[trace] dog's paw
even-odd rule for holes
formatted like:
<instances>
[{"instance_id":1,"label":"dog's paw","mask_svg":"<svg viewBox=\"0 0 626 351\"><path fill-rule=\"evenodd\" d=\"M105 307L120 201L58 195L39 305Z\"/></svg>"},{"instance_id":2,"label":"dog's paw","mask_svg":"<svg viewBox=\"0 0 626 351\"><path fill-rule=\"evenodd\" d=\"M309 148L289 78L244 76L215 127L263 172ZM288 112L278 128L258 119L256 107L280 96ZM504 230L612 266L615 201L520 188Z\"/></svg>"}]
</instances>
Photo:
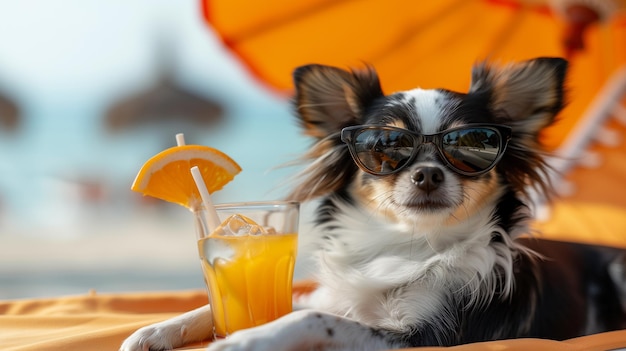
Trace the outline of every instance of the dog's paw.
<instances>
[{"instance_id":1,"label":"dog's paw","mask_svg":"<svg viewBox=\"0 0 626 351\"><path fill-rule=\"evenodd\" d=\"M207 351L288 351L292 350L297 351L312 349L323 349L322 345L326 343L328 337L325 331L321 334L315 331L315 323L319 324L321 315L312 310L303 310L290 313L276 320L260 326L235 332L226 339L216 341L209 345ZM336 316L330 317L336 319Z\"/></svg>"},{"instance_id":2,"label":"dog's paw","mask_svg":"<svg viewBox=\"0 0 626 351\"><path fill-rule=\"evenodd\" d=\"M181 345L184 331L180 325L158 323L156 324L144 327L136 331L123 342L119 350L122 351L149 351L170 350Z\"/></svg>"},{"instance_id":3,"label":"dog's paw","mask_svg":"<svg viewBox=\"0 0 626 351\"><path fill-rule=\"evenodd\" d=\"M261 326L243 330L234 333L224 340L216 341L208 347L207 351L293 351L316 350L353 350L353 351L394 349L407 346L403 343L395 343L385 339L385 333L350 319L327 313L310 310L304 310L291 313L267 324Z\"/></svg>"},{"instance_id":4,"label":"dog's paw","mask_svg":"<svg viewBox=\"0 0 626 351\"><path fill-rule=\"evenodd\" d=\"M300 322L304 322L301 317L309 313L304 311L296 311L266 324L248 329L241 330L234 333L226 339L216 341L209 345L207 351L273 351L304 350L308 349L306 339L303 335L307 328Z\"/></svg>"},{"instance_id":5,"label":"dog's paw","mask_svg":"<svg viewBox=\"0 0 626 351\"><path fill-rule=\"evenodd\" d=\"M282 345L278 345L276 336L272 331L262 327L251 328L253 329L242 330L234 333L226 339L216 341L209 345L207 351L275 351L283 349Z\"/></svg>"}]
</instances>

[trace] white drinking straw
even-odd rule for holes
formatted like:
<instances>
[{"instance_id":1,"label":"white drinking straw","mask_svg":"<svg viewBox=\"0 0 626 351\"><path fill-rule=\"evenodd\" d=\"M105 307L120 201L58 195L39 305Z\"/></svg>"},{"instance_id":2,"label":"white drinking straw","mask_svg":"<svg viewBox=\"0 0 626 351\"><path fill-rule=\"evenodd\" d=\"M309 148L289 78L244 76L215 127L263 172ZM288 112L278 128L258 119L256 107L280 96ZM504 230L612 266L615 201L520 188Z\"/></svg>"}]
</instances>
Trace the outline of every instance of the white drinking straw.
<instances>
[{"instance_id":1,"label":"white drinking straw","mask_svg":"<svg viewBox=\"0 0 626 351\"><path fill-rule=\"evenodd\" d=\"M200 194L202 201L207 212L207 217L209 233L213 231L220 225L220 221L212 201L211 196L209 192L203 179L199 169L197 166L193 166L191 169L192 176L195 182Z\"/></svg>"},{"instance_id":2,"label":"white drinking straw","mask_svg":"<svg viewBox=\"0 0 626 351\"><path fill-rule=\"evenodd\" d=\"M221 223L218 216L212 201L211 196L202 177L200 170L197 166L193 166L190 170L195 183L200 195L207 214L206 218L209 231L210 232L214 231ZM176 138L177 146L181 146L186 145L184 135L183 133L179 133L175 136Z\"/></svg>"},{"instance_id":3,"label":"white drinking straw","mask_svg":"<svg viewBox=\"0 0 626 351\"><path fill-rule=\"evenodd\" d=\"M186 145L184 135L183 133L179 133L175 136L176 138L177 146L181 146Z\"/></svg>"}]
</instances>

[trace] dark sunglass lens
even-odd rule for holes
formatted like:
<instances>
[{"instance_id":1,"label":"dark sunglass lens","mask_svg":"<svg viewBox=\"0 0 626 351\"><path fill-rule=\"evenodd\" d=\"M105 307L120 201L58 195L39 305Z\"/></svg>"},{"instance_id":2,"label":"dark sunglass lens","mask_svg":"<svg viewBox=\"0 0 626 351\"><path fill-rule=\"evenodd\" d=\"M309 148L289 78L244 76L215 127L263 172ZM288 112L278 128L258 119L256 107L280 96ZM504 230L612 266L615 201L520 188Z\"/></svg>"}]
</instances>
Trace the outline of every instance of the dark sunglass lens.
<instances>
[{"instance_id":1,"label":"dark sunglass lens","mask_svg":"<svg viewBox=\"0 0 626 351\"><path fill-rule=\"evenodd\" d=\"M409 159L414 147L414 141L412 137L401 131L380 129L365 129L357 133L354 139L354 146L357 157L362 165L371 172L384 174L393 172L403 166Z\"/></svg>"},{"instance_id":2,"label":"dark sunglass lens","mask_svg":"<svg viewBox=\"0 0 626 351\"><path fill-rule=\"evenodd\" d=\"M470 173L483 171L491 167L498 157L500 147L501 143L499 134L494 130L487 128L470 128L452 131L443 135L442 145L445 156L452 166L462 171Z\"/></svg>"}]
</instances>

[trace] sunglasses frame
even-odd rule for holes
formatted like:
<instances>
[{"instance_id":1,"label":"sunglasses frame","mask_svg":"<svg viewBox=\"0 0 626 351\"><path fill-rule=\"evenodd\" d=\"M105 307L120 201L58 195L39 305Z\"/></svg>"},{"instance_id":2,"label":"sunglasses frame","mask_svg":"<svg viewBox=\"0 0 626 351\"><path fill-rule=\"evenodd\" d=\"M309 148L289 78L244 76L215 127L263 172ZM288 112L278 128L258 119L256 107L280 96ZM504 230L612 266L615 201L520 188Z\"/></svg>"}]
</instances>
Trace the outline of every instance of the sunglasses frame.
<instances>
[{"instance_id":1,"label":"sunglasses frame","mask_svg":"<svg viewBox=\"0 0 626 351\"><path fill-rule=\"evenodd\" d=\"M379 176L389 175L398 172L408 166L415 159L421 146L425 144L433 144L448 167L456 173L467 176L477 176L485 173L494 168L501 159L512 136L512 130L510 126L486 123L481 123L477 124L471 124L447 129L438 133L432 134L421 134L402 128L390 126L374 125L361 125L342 128L341 137L342 142L346 143L352 158L359 168L367 173ZM414 139L415 145L407 161L401 166L389 172L378 172L368 169L362 161L358 157L354 141L357 133L368 129L373 129L379 131L391 131L402 132ZM499 137L500 143L496 157L486 169L474 172L469 172L456 168L447 158L443 149L443 136L449 133L456 131L476 128L487 129L496 133Z\"/></svg>"}]
</instances>

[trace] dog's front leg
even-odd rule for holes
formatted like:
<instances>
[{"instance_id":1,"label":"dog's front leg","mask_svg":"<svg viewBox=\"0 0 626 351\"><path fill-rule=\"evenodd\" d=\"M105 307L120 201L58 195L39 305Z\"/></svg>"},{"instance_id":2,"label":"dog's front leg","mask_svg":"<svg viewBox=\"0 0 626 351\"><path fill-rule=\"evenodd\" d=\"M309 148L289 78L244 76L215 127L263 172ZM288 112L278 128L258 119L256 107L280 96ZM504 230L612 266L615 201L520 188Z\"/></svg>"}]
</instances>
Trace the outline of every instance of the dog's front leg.
<instances>
[{"instance_id":1,"label":"dog's front leg","mask_svg":"<svg viewBox=\"0 0 626 351\"><path fill-rule=\"evenodd\" d=\"M136 331L124 341L120 348L120 351L143 351L170 350L188 343L199 341L210 338L213 330L212 319L210 305L206 305L168 320L144 327Z\"/></svg>"},{"instance_id":2,"label":"dog's front leg","mask_svg":"<svg viewBox=\"0 0 626 351\"><path fill-rule=\"evenodd\" d=\"M391 335L349 319L326 313L313 310L301 310L289 314L277 320L261 326L236 332L226 339L215 342L208 347L207 351L279 351L326 350L383 350L403 346L399 343L393 342Z\"/></svg>"}]
</instances>

